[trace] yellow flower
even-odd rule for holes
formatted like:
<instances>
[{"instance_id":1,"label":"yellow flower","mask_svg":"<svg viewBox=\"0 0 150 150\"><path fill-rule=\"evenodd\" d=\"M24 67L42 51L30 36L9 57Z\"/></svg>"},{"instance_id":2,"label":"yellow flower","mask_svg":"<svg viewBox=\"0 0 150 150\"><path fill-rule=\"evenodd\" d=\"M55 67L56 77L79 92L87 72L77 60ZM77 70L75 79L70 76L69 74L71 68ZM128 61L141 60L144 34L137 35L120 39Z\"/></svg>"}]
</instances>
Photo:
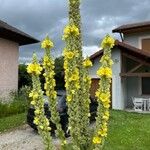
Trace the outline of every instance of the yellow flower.
<instances>
[{"instance_id":1,"label":"yellow flower","mask_svg":"<svg viewBox=\"0 0 150 150\"><path fill-rule=\"evenodd\" d=\"M66 145L68 143L66 142L68 141L64 140L61 145Z\"/></svg>"},{"instance_id":2,"label":"yellow flower","mask_svg":"<svg viewBox=\"0 0 150 150\"><path fill-rule=\"evenodd\" d=\"M27 71L29 74L33 74L32 73L36 75L40 75L42 70L42 67L38 64L29 64L27 68Z\"/></svg>"},{"instance_id":3,"label":"yellow flower","mask_svg":"<svg viewBox=\"0 0 150 150\"><path fill-rule=\"evenodd\" d=\"M111 78L112 76L112 70L108 67L102 67L97 71L97 75L100 76L106 76L107 78Z\"/></svg>"},{"instance_id":4,"label":"yellow flower","mask_svg":"<svg viewBox=\"0 0 150 150\"><path fill-rule=\"evenodd\" d=\"M101 137L106 137L107 135L107 128L104 129L99 131L98 130L98 135L103 136Z\"/></svg>"},{"instance_id":5,"label":"yellow flower","mask_svg":"<svg viewBox=\"0 0 150 150\"><path fill-rule=\"evenodd\" d=\"M47 127L48 131L50 131L52 129L49 127Z\"/></svg>"},{"instance_id":6,"label":"yellow flower","mask_svg":"<svg viewBox=\"0 0 150 150\"><path fill-rule=\"evenodd\" d=\"M92 65L92 63L88 57L85 61L84 59L83 66L86 67L91 67Z\"/></svg>"},{"instance_id":7,"label":"yellow flower","mask_svg":"<svg viewBox=\"0 0 150 150\"><path fill-rule=\"evenodd\" d=\"M33 90L30 94L29 92L29 97L33 97Z\"/></svg>"},{"instance_id":8,"label":"yellow flower","mask_svg":"<svg viewBox=\"0 0 150 150\"><path fill-rule=\"evenodd\" d=\"M36 113L34 114L40 114L40 110L38 109L37 108L34 112Z\"/></svg>"},{"instance_id":9,"label":"yellow flower","mask_svg":"<svg viewBox=\"0 0 150 150\"><path fill-rule=\"evenodd\" d=\"M78 82L76 82L75 85L76 89L80 89L80 86Z\"/></svg>"},{"instance_id":10,"label":"yellow flower","mask_svg":"<svg viewBox=\"0 0 150 150\"><path fill-rule=\"evenodd\" d=\"M74 96L75 93L75 90L71 90L71 92Z\"/></svg>"},{"instance_id":11,"label":"yellow flower","mask_svg":"<svg viewBox=\"0 0 150 150\"><path fill-rule=\"evenodd\" d=\"M53 42L48 38L50 37L46 37L42 42L41 44L41 48L46 49L48 49L54 47L54 46Z\"/></svg>"},{"instance_id":12,"label":"yellow flower","mask_svg":"<svg viewBox=\"0 0 150 150\"><path fill-rule=\"evenodd\" d=\"M32 99L37 99L39 96L37 92L33 92L33 90L29 95L29 97L34 98Z\"/></svg>"},{"instance_id":13,"label":"yellow flower","mask_svg":"<svg viewBox=\"0 0 150 150\"><path fill-rule=\"evenodd\" d=\"M42 131L43 129L45 128L41 125L39 126Z\"/></svg>"},{"instance_id":14,"label":"yellow flower","mask_svg":"<svg viewBox=\"0 0 150 150\"><path fill-rule=\"evenodd\" d=\"M104 108L108 109L109 107L110 109L110 105L109 102L104 102L103 104Z\"/></svg>"},{"instance_id":15,"label":"yellow flower","mask_svg":"<svg viewBox=\"0 0 150 150\"><path fill-rule=\"evenodd\" d=\"M110 97L110 93L109 92L105 93L100 93L98 90L96 93L96 97L97 97L103 102L108 102Z\"/></svg>"},{"instance_id":16,"label":"yellow flower","mask_svg":"<svg viewBox=\"0 0 150 150\"><path fill-rule=\"evenodd\" d=\"M69 37L71 35L78 36L79 34L79 29L74 25L67 25L64 29L64 34L63 39L65 39Z\"/></svg>"},{"instance_id":17,"label":"yellow flower","mask_svg":"<svg viewBox=\"0 0 150 150\"><path fill-rule=\"evenodd\" d=\"M75 68L72 74L69 79L70 83L71 81L75 81L79 80L79 69Z\"/></svg>"},{"instance_id":18,"label":"yellow flower","mask_svg":"<svg viewBox=\"0 0 150 150\"><path fill-rule=\"evenodd\" d=\"M114 63L110 58L109 62L108 62L111 67Z\"/></svg>"},{"instance_id":19,"label":"yellow flower","mask_svg":"<svg viewBox=\"0 0 150 150\"><path fill-rule=\"evenodd\" d=\"M33 99L37 99L39 97L38 93L34 92L36 93L33 93Z\"/></svg>"},{"instance_id":20,"label":"yellow flower","mask_svg":"<svg viewBox=\"0 0 150 150\"><path fill-rule=\"evenodd\" d=\"M35 105L37 103L35 101L31 101L31 105Z\"/></svg>"},{"instance_id":21,"label":"yellow flower","mask_svg":"<svg viewBox=\"0 0 150 150\"><path fill-rule=\"evenodd\" d=\"M52 94L52 97L55 98L57 97L57 92L55 90Z\"/></svg>"},{"instance_id":22,"label":"yellow flower","mask_svg":"<svg viewBox=\"0 0 150 150\"><path fill-rule=\"evenodd\" d=\"M110 111L106 111L103 116L102 118L106 121L108 120L110 115L109 112Z\"/></svg>"},{"instance_id":23,"label":"yellow flower","mask_svg":"<svg viewBox=\"0 0 150 150\"><path fill-rule=\"evenodd\" d=\"M70 95L67 96L67 100L68 102L72 101L72 96Z\"/></svg>"},{"instance_id":24,"label":"yellow flower","mask_svg":"<svg viewBox=\"0 0 150 150\"><path fill-rule=\"evenodd\" d=\"M91 115L92 114L88 113L88 117L91 117Z\"/></svg>"},{"instance_id":25,"label":"yellow flower","mask_svg":"<svg viewBox=\"0 0 150 150\"><path fill-rule=\"evenodd\" d=\"M39 124L39 120L36 116L34 119L34 124L37 125Z\"/></svg>"},{"instance_id":26,"label":"yellow flower","mask_svg":"<svg viewBox=\"0 0 150 150\"><path fill-rule=\"evenodd\" d=\"M48 119L46 118L45 122L46 120L46 126L49 126L50 124Z\"/></svg>"},{"instance_id":27,"label":"yellow flower","mask_svg":"<svg viewBox=\"0 0 150 150\"><path fill-rule=\"evenodd\" d=\"M65 52L65 56L69 59L71 59L75 56L74 52L68 51L69 52Z\"/></svg>"},{"instance_id":28,"label":"yellow flower","mask_svg":"<svg viewBox=\"0 0 150 150\"><path fill-rule=\"evenodd\" d=\"M97 137L93 137L93 143L96 144L101 144L102 143L102 139L100 137L96 136Z\"/></svg>"},{"instance_id":29,"label":"yellow flower","mask_svg":"<svg viewBox=\"0 0 150 150\"><path fill-rule=\"evenodd\" d=\"M115 42L114 38L110 37L112 36L107 35L103 40L101 44L101 47L104 49L109 48L113 48L115 44Z\"/></svg>"},{"instance_id":30,"label":"yellow flower","mask_svg":"<svg viewBox=\"0 0 150 150\"><path fill-rule=\"evenodd\" d=\"M100 91L96 91L95 96L98 98L100 95Z\"/></svg>"},{"instance_id":31,"label":"yellow flower","mask_svg":"<svg viewBox=\"0 0 150 150\"><path fill-rule=\"evenodd\" d=\"M50 95L49 91L46 91L46 95L49 96L50 96Z\"/></svg>"},{"instance_id":32,"label":"yellow flower","mask_svg":"<svg viewBox=\"0 0 150 150\"><path fill-rule=\"evenodd\" d=\"M68 72L68 68L67 70L68 67L68 65L67 61L64 61L64 68L66 71L67 72Z\"/></svg>"},{"instance_id":33,"label":"yellow flower","mask_svg":"<svg viewBox=\"0 0 150 150\"><path fill-rule=\"evenodd\" d=\"M44 86L45 91L48 87L48 84L46 82L44 85Z\"/></svg>"},{"instance_id":34,"label":"yellow flower","mask_svg":"<svg viewBox=\"0 0 150 150\"><path fill-rule=\"evenodd\" d=\"M77 74L73 74L69 79L69 81L75 81L79 79L79 76Z\"/></svg>"}]
</instances>

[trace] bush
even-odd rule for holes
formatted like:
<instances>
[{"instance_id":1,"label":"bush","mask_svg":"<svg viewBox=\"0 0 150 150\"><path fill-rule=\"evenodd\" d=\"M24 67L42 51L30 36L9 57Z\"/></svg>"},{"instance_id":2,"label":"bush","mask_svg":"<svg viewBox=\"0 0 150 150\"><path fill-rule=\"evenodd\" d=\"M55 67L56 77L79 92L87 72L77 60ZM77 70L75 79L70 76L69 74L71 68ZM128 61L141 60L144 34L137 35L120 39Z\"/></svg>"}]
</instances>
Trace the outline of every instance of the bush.
<instances>
[{"instance_id":1,"label":"bush","mask_svg":"<svg viewBox=\"0 0 150 150\"><path fill-rule=\"evenodd\" d=\"M24 86L31 86L32 84L31 76L28 74L26 70L27 66L28 65L22 64L20 64L19 67L19 78L18 85L19 89L23 87Z\"/></svg>"},{"instance_id":2,"label":"bush","mask_svg":"<svg viewBox=\"0 0 150 150\"><path fill-rule=\"evenodd\" d=\"M29 101L28 94L30 90L30 88L26 86L24 87L23 87L19 90L18 94L17 92L13 92L11 93L12 101L9 103L4 103L0 102L0 118L9 116L22 113L26 111L27 111L27 109L29 105L30 99Z\"/></svg>"}]
</instances>

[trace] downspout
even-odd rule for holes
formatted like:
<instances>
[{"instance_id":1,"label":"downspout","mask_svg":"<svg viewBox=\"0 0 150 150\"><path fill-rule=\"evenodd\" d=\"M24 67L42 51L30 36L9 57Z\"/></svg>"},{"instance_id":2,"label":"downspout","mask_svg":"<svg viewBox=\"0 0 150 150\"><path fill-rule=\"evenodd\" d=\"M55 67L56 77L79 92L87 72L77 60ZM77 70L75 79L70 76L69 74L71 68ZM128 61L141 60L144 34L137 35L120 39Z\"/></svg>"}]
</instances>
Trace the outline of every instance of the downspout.
<instances>
[{"instance_id":1,"label":"downspout","mask_svg":"<svg viewBox=\"0 0 150 150\"><path fill-rule=\"evenodd\" d=\"M124 41L124 37L122 33L121 34L121 30L120 33L119 31L122 42Z\"/></svg>"}]
</instances>

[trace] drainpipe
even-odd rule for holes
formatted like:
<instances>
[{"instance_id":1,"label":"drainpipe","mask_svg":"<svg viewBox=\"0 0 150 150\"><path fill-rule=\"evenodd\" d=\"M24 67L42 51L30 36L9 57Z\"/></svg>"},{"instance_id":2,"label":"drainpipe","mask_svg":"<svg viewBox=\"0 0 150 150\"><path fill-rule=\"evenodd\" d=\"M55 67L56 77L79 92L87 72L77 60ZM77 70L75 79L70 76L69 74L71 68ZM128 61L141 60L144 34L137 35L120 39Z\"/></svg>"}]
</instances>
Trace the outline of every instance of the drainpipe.
<instances>
[{"instance_id":1,"label":"drainpipe","mask_svg":"<svg viewBox=\"0 0 150 150\"><path fill-rule=\"evenodd\" d=\"M119 31L122 42L124 41L124 38L122 32L121 34L121 30L120 33Z\"/></svg>"}]
</instances>

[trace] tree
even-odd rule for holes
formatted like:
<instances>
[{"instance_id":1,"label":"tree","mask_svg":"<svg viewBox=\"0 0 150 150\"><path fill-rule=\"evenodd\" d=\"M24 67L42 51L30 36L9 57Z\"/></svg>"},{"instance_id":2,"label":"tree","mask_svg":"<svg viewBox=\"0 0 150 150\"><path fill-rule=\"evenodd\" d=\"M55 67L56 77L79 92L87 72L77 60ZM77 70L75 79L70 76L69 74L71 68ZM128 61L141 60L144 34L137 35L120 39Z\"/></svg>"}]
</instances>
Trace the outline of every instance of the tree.
<instances>
[{"instance_id":1,"label":"tree","mask_svg":"<svg viewBox=\"0 0 150 150\"><path fill-rule=\"evenodd\" d=\"M64 71L63 66L64 62L64 58L65 57L61 56L55 59L55 70L54 68L55 73L56 87L57 90L60 90L65 89L64 84L65 86L64 77Z\"/></svg>"},{"instance_id":2,"label":"tree","mask_svg":"<svg viewBox=\"0 0 150 150\"><path fill-rule=\"evenodd\" d=\"M21 87L26 85L27 86L31 86L32 85L32 81L31 77L27 72L27 65L23 64L20 64L19 67L19 73L18 77L19 75L18 80L18 86L19 90Z\"/></svg>"}]
</instances>

